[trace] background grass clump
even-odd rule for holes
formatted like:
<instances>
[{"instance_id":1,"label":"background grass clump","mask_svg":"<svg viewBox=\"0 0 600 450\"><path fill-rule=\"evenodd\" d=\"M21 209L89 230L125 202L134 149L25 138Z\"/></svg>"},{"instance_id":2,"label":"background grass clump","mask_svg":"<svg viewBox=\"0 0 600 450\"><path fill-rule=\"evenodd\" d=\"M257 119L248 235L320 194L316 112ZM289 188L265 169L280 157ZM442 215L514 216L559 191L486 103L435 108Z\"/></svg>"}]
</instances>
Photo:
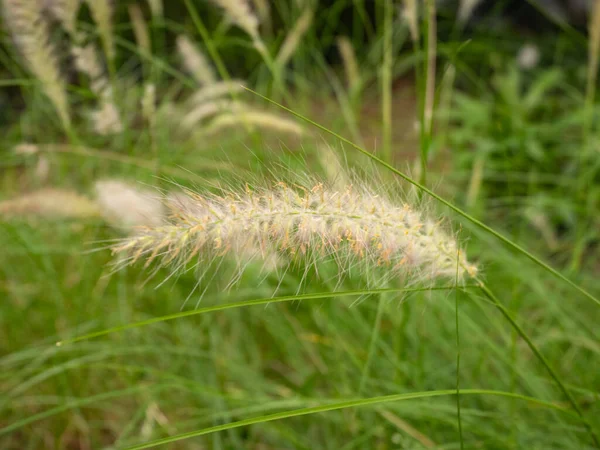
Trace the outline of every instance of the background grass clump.
<instances>
[{"instance_id":1,"label":"background grass clump","mask_svg":"<svg viewBox=\"0 0 600 450\"><path fill-rule=\"evenodd\" d=\"M599 329L600 133L596 91L600 38L600 7L582 11L565 7L563 15L549 14L543 2L450 2L419 1L245 2L238 0L145 2L3 0L0 51L0 249L0 448L65 449L120 448L163 444L168 448L228 449L323 448L473 448L594 449L600 429L600 333ZM131 266L115 272L108 245L130 234L132 225L159 224L163 206L155 198L186 188L202 192L282 181L299 185L316 176L333 185L361 179L403 201L409 199L443 218L482 273L475 281L410 284L386 276L374 286L375 271L350 269L341 279L331 260L309 271L304 265L249 263L241 274L231 260L203 269L201 282L193 269L173 275L170 268ZM348 140L451 202L454 212L353 147ZM340 135L345 142L274 105L262 95ZM114 332L74 342L69 339L105 330ZM229 272L241 276L230 289Z\"/></svg>"}]
</instances>

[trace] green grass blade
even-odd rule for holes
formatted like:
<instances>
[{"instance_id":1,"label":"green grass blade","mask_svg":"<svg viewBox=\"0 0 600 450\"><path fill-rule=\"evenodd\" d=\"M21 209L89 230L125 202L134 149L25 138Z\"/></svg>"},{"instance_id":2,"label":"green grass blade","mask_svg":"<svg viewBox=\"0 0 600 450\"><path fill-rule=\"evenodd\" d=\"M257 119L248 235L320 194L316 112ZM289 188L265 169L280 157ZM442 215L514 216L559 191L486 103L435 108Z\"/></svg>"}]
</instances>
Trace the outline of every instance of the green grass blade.
<instances>
[{"instance_id":1,"label":"green grass blade","mask_svg":"<svg viewBox=\"0 0 600 450\"><path fill-rule=\"evenodd\" d=\"M139 450L172 443L191 438L246 426L301 416L338 410L410 400L426 398L456 395L456 390L438 390L432 391L398 394L374 397L365 399L351 400L281 412L259 417L251 418L172 436L125 448L125 450ZM518 394L500 391L477 389L462 389L459 395L484 395L497 396L517 399L559 411L572 416L575 416L567 410L552 403Z\"/></svg>"},{"instance_id":2,"label":"green grass blade","mask_svg":"<svg viewBox=\"0 0 600 450\"><path fill-rule=\"evenodd\" d=\"M56 346L60 346L70 344L126 330L166 321L213 312L226 310L235 308L293 301L329 298L336 298L346 296L354 296L379 294L388 292L393 293L426 291L455 289L454 285L449 287L407 288L372 289L306 294L266 298L215 305L188 311L157 317L142 321L127 324L63 340L56 343Z\"/></svg>"},{"instance_id":3,"label":"green grass blade","mask_svg":"<svg viewBox=\"0 0 600 450\"><path fill-rule=\"evenodd\" d=\"M565 276L519 245L469 214L402 172L380 158L333 131L267 97L260 94L247 87L243 86L244 89L275 105L300 119L333 136L352 147L382 166L391 171L463 217L492 235L516 251L522 254L557 278L561 280L590 300L600 306L600 300L589 292Z\"/></svg>"},{"instance_id":4,"label":"green grass blade","mask_svg":"<svg viewBox=\"0 0 600 450\"><path fill-rule=\"evenodd\" d=\"M584 415L579 406L570 392L563 383L558 375L531 339L493 293L483 282L480 287L485 296L488 297L501 312L515 330L527 344L536 357L543 365L562 391L582 421L590 435L596 447L600 449L600 441L596 435L591 425Z\"/></svg>"}]
</instances>

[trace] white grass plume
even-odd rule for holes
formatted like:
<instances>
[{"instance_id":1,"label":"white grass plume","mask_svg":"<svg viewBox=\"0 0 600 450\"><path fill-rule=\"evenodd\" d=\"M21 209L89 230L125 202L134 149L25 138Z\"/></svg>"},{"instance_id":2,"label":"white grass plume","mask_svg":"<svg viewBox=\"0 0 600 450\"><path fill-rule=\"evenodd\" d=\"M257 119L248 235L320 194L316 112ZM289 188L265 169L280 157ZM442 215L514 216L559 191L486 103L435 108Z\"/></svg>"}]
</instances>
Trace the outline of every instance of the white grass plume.
<instances>
[{"instance_id":1,"label":"white grass plume","mask_svg":"<svg viewBox=\"0 0 600 450\"><path fill-rule=\"evenodd\" d=\"M243 109L238 112L229 112L218 115L203 132L209 135L217 134L226 129L240 125L253 129L254 128L265 129L277 132L290 134L298 136L305 134L305 129L295 121L273 114L259 110L251 109Z\"/></svg>"},{"instance_id":2,"label":"white grass plume","mask_svg":"<svg viewBox=\"0 0 600 450\"><path fill-rule=\"evenodd\" d=\"M176 41L177 49L186 70L201 86L208 86L214 84L216 81L216 77L213 69L208 59L192 42L189 38L183 35L179 35Z\"/></svg>"},{"instance_id":3,"label":"white grass plume","mask_svg":"<svg viewBox=\"0 0 600 450\"><path fill-rule=\"evenodd\" d=\"M75 36L76 32L76 23L77 17L81 4L81 0L46 0L45 5L53 16L58 20L70 36Z\"/></svg>"},{"instance_id":4,"label":"white grass plume","mask_svg":"<svg viewBox=\"0 0 600 450\"><path fill-rule=\"evenodd\" d=\"M344 190L331 189L318 182L310 187L293 187L281 182L272 188L252 190L248 187L242 191L228 190L219 195L185 192L187 197L168 225L140 228L138 234L125 239L113 248L114 253L126 253L130 257L123 263L132 263L144 259L147 265L158 259L160 265L182 268L194 260L200 266L229 254L238 258L257 248L256 258L275 252L281 256L307 262L307 268L323 258L331 258L337 262L339 270L343 271L357 263L384 268L390 276L413 281L439 278L462 279L477 274L477 268L468 262L457 242L438 222L427 217L420 211L405 203L396 204L365 186L349 186Z\"/></svg>"},{"instance_id":5,"label":"white grass plume","mask_svg":"<svg viewBox=\"0 0 600 450\"><path fill-rule=\"evenodd\" d=\"M132 227L141 226L159 226L165 222L165 209L162 201L159 197L158 193L143 189L126 182L117 180L101 180L96 182L95 187L97 203L103 217L110 225L130 231Z\"/></svg>"},{"instance_id":6,"label":"white grass plume","mask_svg":"<svg viewBox=\"0 0 600 450\"><path fill-rule=\"evenodd\" d=\"M43 10L37 0L2 0L2 9L6 26L11 32L13 38L30 71L40 82L43 90L54 106L58 113L63 125L68 129L71 123L65 82L61 73L56 55L56 51L50 41L48 24L43 15Z\"/></svg>"},{"instance_id":7,"label":"white grass plume","mask_svg":"<svg viewBox=\"0 0 600 450\"><path fill-rule=\"evenodd\" d=\"M281 67L286 65L297 49L300 42L312 24L314 12L311 7L307 7L297 21L292 29L287 35L276 57L276 63Z\"/></svg>"},{"instance_id":8,"label":"white grass plume","mask_svg":"<svg viewBox=\"0 0 600 450\"><path fill-rule=\"evenodd\" d=\"M252 10L247 0L212 0L213 3L222 8L228 20L229 20L247 33L254 41L260 41L258 29L259 27L259 22L257 17Z\"/></svg>"},{"instance_id":9,"label":"white grass plume","mask_svg":"<svg viewBox=\"0 0 600 450\"><path fill-rule=\"evenodd\" d=\"M55 188L45 188L40 190L22 195L16 198L0 202L0 217L5 218L9 217L14 218L32 217L36 218L55 219L63 219L67 218L78 219L94 218L99 216L99 210L96 204L92 200L73 191L65 189Z\"/></svg>"},{"instance_id":10,"label":"white grass plume","mask_svg":"<svg viewBox=\"0 0 600 450\"><path fill-rule=\"evenodd\" d=\"M407 23L409 27L411 38L413 42L417 42L419 39L419 2L416 0L403 0L402 15L404 19Z\"/></svg>"},{"instance_id":11,"label":"white grass plume","mask_svg":"<svg viewBox=\"0 0 600 450\"><path fill-rule=\"evenodd\" d=\"M151 54L151 41L146 22L143 13L139 4L132 4L128 6L128 10L135 37L138 47L148 54Z\"/></svg>"},{"instance_id":12,"label":"white grass plume","mask_svg":"<svg viewBox=\"0 0 600 450\"><path fill-rule=\"evenodd\" d=\"M196 105L202 104L206 102L218 99L227 95L231 96L244 91L243 86L244 82L240 80L232 80L228 81L219 81L200 89L194 93L190 99L190 103Z\"/></svg>"},{"instance_id":13,"label":"white grass plume","mask_svg":"<svg viewBox=\"0 0 600 450\"><path fill-rule=\"evenodd\" d=\"M97 26L102 42L105 55L109 61L113 61L115 56L115 50L113 34L113 25L112 23L113 7L111 0L86 0L93 19Z\"/></svg>"},{"instance_id":14,"label":"white grass plume","mask_svg":"<svg viewBox=\"0 0 600 450\"><path fill-rule=\"evenodd\" d=\"M353 45L350 39L344 35L337 38L337 44L344 68L348 88L351 93L357 92L360 88L361 82L360 71Z\"/></svg>"}]
</instances>

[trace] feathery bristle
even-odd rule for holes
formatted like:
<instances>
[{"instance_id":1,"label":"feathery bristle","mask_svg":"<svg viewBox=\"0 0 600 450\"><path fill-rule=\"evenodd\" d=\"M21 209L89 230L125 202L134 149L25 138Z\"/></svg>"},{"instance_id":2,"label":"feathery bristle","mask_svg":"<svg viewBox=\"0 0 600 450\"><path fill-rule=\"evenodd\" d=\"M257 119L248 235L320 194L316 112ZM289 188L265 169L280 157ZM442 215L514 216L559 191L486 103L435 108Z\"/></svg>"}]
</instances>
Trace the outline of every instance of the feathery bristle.
<instances>
[{"instance_id":1,"label":"feathery bristle","mask_svg":"<svg viewBox=\"0 0 600 450\"><path fill-rule=\"evenodd\" d=\"M185 114L181 121L182 128L191 129L203 121L219 113L235 111L236 112L242 111L246 107L243 103L227 100L218 100L218 101L202 103L189 111Z\"/></svg>"},{"instance_id":2,"label":"feathery bristle","mask_svg":"<svg viewBox=\"0 0 600 450\"><path fill-rule=\"evenodd\" d=\"M208 86L214 84L216 81L216 77L213 69L210 63L204 54L193 44L189 38L183 35L178 35L176 43L179 54L186 70L201 86Z\"/></svg>"},{"instance_id":3,"label":"feathery bristle","mask_svg":"<svg viewBox=\"0 0 600 450\"><path fill-rule=\"evenodd\" d=\"M113 34L113 27L112 20L113 8L111 0L86 0L91 13L92 17L97 25L102 42L105 55L109 61L113 61L115 56L115 52Z\"/></svg>"},{"instance_id":4,"label":"feathery bristle","mask_svg":"<svg viewBox=\"0 0 600 450\"><path fill-rule=\"evenodd\" d=\"M6 25L10 30L16 45L33 75L39 80L44 91L55 107L63 124L66 128L70 128L70 120L69 107L65 84L55 53L55 49L50 42L48 24L44 18L42 9L36 0L2 0L3 12Z\"/></svg>"},{"instance_id":5,"label":"feathery bristle","mask_svg":"<svg viewBox=\"0 0 600 450\"><path fill-rule=\"evenodd\" d=\"M286 65L295 52L301 40L310 27L312 23L314 13L312 8L307 7L295 24L291 31L287 35L276 58L276 63L282 67Z\"/></svg>"},{"instance_id":6,"label":"feathery bristle","mask_svg":"<svg viewBox=\"0 0 600 450\"><path fill-rule=\"evenodd\" d=\"M244 192L226 192L219 196L186 193L187 198L174 216L170 224L144 228L136 235L125 240L114 247L114 252L130 254L130 263L143 259L148 263L159 258L164 266L174 264L181 267L194 259L205 262L227 254L242 255L250 249L259 249L265 253L274 252L294 257L333 257L342 267L358 260L372 265L386 267L393 276L409 276L414 279L455 278L476 275L477 269L467 261L456 240L444 231L438 222L429 219L406 203L397 205L366 188L349 187L341 191L329 189L318 183L311 188L295 189L279 182L275 188L252 191L247 187Z\"/></svg>"}]
</instances>

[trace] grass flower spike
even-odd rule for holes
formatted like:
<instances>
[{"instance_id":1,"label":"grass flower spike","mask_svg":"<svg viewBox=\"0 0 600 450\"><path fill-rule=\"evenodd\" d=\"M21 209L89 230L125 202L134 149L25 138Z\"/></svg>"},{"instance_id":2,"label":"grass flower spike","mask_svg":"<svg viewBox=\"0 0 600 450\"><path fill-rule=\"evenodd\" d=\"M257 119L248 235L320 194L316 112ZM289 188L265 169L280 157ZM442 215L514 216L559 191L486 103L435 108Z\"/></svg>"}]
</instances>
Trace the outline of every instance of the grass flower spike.
<instances>
[{"instance_id":1,"label":"grass flower spike","mask_svg":"<svg viewBox=\"0 0 600 450\"><path fill-rule=\"evenodd\" d=\"M16 45L32 73L39 81L45 93L55 107L64 126L69 129L71 123L65 83L60 70L55 48L50 42L49 23L44 19L43 11L38 2L34 0L2 0L2 11L6 26L11 32Z\"/></svg>"},{"instance_id":2,"label":"grass flower spike","mask_svg":"<svg viewBox=\"0 0 600 450\"><path fill-rule=\"evenodd\" d=\"M295 259L306 259L309 266L322 258L334 258L341 272L359 262L384 267L396 277L410 276L410 279L429 280L440 277L455 278L476 275L477 269L467 261L454 238L444 231L438 222L424 217L422 213L405 203L398 205L364 187L349 186L344 190L332 190L317 182L312 188L293 188L280 182L275 188L254 191L247 187L243 192L228 191L221 195L186 193L187 198L175 212L169 224L153 227L142 227L138 234L124 240L114 247L114 252L130 254L129 263L144 259L148 263L160 259L163 265L174 264L182 269L190 261L196 260L208 262L228 254L247 255L256 248L254 255L258 258L275 253Z\"/></svg>"}]
</instances>

